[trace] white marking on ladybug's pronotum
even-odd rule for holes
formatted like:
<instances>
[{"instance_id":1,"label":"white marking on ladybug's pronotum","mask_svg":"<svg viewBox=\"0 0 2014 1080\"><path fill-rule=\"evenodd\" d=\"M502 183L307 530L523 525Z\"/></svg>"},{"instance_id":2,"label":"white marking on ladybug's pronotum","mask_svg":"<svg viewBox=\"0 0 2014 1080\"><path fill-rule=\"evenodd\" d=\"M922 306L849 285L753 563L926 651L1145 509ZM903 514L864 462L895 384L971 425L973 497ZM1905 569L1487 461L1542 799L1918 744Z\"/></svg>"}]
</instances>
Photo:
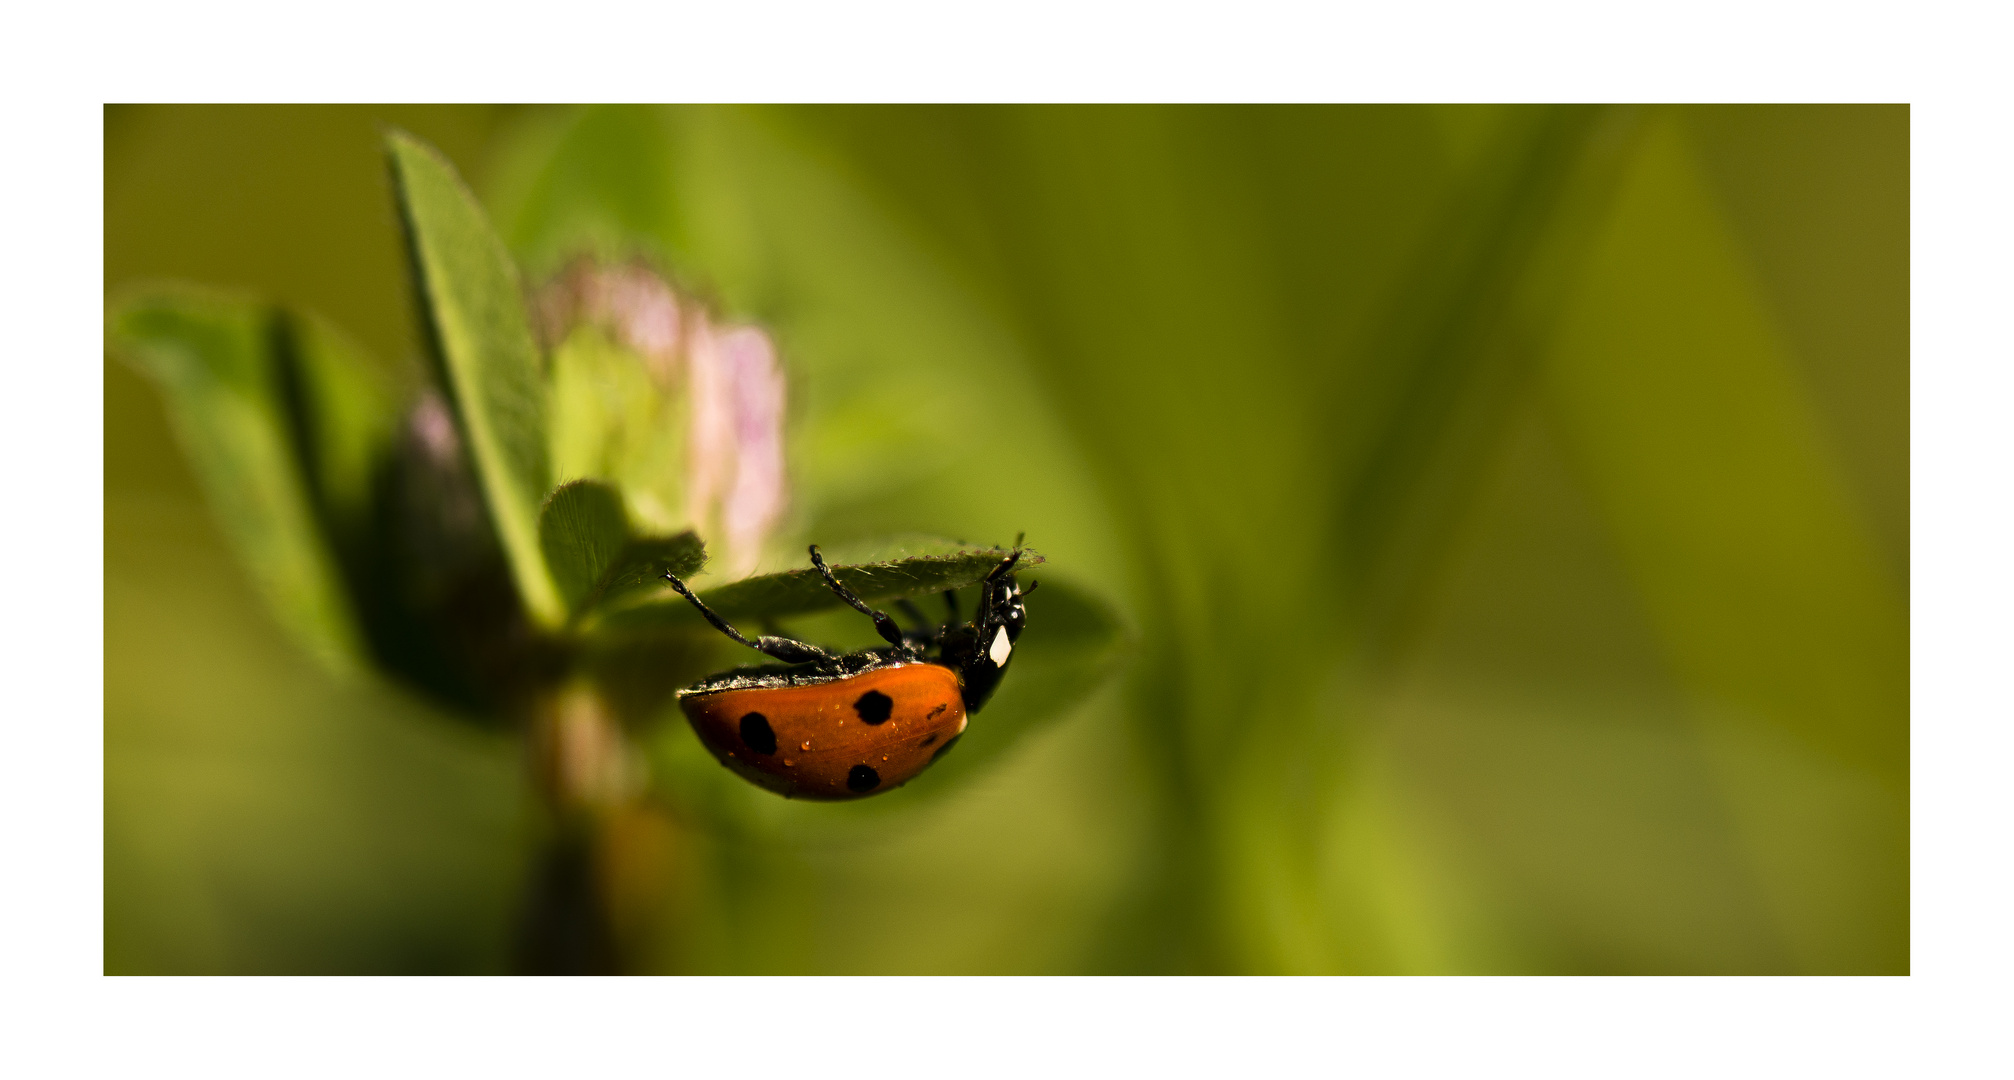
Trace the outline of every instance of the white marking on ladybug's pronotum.
<instances>
[{"instance_id":1,"label":"white marking on ladybug's pronotum","mask_svg":"<svg viewBox=\"0 0 2014 1080\"><path fill-rule=\"evenodd\" d=\"M1011 652L1012 645L1003 626L996 631L996 636L989 650L989 656L993 664L997 667L1004 666Z\"/></svg>"}]
</instances>

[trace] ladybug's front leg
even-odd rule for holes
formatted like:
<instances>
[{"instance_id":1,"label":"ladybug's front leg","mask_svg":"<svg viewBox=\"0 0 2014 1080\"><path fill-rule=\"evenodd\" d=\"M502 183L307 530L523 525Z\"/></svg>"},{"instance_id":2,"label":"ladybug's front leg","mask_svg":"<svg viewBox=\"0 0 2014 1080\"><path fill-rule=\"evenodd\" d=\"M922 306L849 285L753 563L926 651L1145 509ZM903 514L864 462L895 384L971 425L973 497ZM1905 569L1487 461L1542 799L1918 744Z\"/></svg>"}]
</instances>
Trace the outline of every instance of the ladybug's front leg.
<instances>
[{"instance_id":1,"label":"ladybug's front leg","mask_svg":"<svg viewBox=\"0 0 2014 1080\"><path fill-rule=\"evenodd\" d=\"M906 637L891 617L872 608L841 583L826 564L817 545L812 543L808 549L811 561L829 589L845 603L871 618L878 632L889 645L900 647L906 646Z\"/></svg>"},{"instance_id":2,"label":"ladybug's front leg","mask_svg":"<svg viewBox=\"0 0 2014 1080\"><path fill-rule=\"evenodd\" d=\"M746 638L698 599L681 579L667 571L663 576L711 625L734 641L788 664L815 663L834 660L833 655L813 645L780 636L764 635L753 641Z\"/></svg>"}]
</instances>

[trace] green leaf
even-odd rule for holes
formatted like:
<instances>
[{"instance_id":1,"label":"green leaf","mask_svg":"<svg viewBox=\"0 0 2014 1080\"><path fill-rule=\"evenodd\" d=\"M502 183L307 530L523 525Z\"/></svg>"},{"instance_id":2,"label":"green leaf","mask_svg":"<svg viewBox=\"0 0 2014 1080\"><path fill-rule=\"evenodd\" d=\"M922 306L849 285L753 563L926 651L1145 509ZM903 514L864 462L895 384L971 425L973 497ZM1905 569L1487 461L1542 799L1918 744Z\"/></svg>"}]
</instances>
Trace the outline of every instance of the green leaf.
<instances>
[{"instance_id":1,"label":"green leaf","mask_svg":"<svg viewBox=\"0 0 2014 1080\"><path fill-rule=\"evenodd\" d=\"M393 452L400 419L399 405L404 389L360 346L332 324L314 315L276 313L275 347L305 473L313 498L340 551L362 543L373 522L376 487Z\"/></svg>"},{"instance_id":2,"label":"green leaf","mask_svg":"<svg viewBox=\"0 0 2014 1080\"><path fill-rule=\"evenodd\" d=\"M948 550L888 557L884 560L841 564L828 556L827 562L840 582L870 604L885 599L917 596L961 588L978 582L1008 555L1010 548L974 548L945 544ZM808 562L805 568L743 579L701 592L701 599L724 618L768 618L809 614L844 607ZM611 630L704 624L694 609L666 585L660 598L611 614L604 622ZM1045 562L1041 555L1025 547L1018 567L1024 570ZM930 546L917 541L906 546Z\"/></svg>"},{"instance_id":3,"label":"green leaf","mask_svg":"<svg viewBox=\"0 0 2014 1080\"><path fill-rule=\"evenodd\" d=\"M613 604L642 589L661 584L666 571L684 578L698 571L705 562L704 546L691 530L669 538L633 535L619 492L599 481L583 480L563 485L548 498L540 517L540 538L543 555L572 615L579 617L598 606Z\"/></svg>"},{"instance_id":4,"label":"green leaf","mask_svg":"<svg viewBox=\"0 0 2014 1080\"><path fill-rule=\"evenodd\" d=\"M288 384L279 358L283 351L316 358L303 365L336 382L326 369L328 338L312 339L305 349L280 348L291 332L285 315L248 298L188 289L155 288L133 294L113 305L107 324L107 347L159 385L178 439L202 485L216 519L281 623L322 663L341 674L360 670L364 655L356 618L302 462L303 433L290 414ZM358 398L328 409L329 424L318 425L326 452L309 455L321 464L326 488L351 495L356 472L371 457L370 440L382 427L360 390Z\"/></svg>"},{"instance_id":5,"label":"green leaf","mask_svg":"<svg viewBox=\"0 0 2014 1080\"><path fill-rule=\"evenodd\" d=\"M1888 575L1786 348L1679 124L1668 121L1654 129L1629 174L1550 359L1550 394L1676 670L1702 699L1790 733L1836 760L1877 775L1900 791L1906 785L1909 741L1907 605Z\"/></svg>"},{"instance_id":6,"label":"green leaf","mask_svg":"<svg viewBox=\"0 0 2014 1080\"><path fill-rule=\"evenodd\" d=\"M671 537L633 537L605 575L589 602L590 607L613 607L637 592L662 588L666 572L685 578L696 573L703 567L707 558L703 544L695 532L689 530Z\"/></svg>"},{"instance_id":7,"label":"green leaf","mask_svg":"<svg viewBox=\"0 0 2014 1080\"><path fill-rule=\"evenodd\" d=\"M542 551L553 578L570 610L578 610L614 563L629 540L628 526L619 494L606 485L592 481L574 481L555 490L541 509L539 532Z\"/></svg>"},{"instance_id":8,"label":"green leaf","mask_svg":"<svg viewBox=\"0 0 2014 1080\"><path fill-rule=\"evenodd\" d=\"M523 602L536 620L553 627L565 620L565 604L541 555L537 520L550 477L543 387L539 370L539 354L526 314L517 270L482 210L449 163L434 149L402 132L392 132L386 142L414 270L433 345L467 438L476 471Z\"/></svg>"},{"instance_id":9,"label":"green leaf","mask_svg":"<svg viewBox=\"0 0 2014 1080\"><path fill-rule=\"evenodd\" d=\"M1370 648L1389 657L1426 609L1420 598L1440 577L1481 483L1491 475L1512 416L1523 403L1540 361L1543 345L1607 210L1640 128L1642 109L1574 107L1515 112L1449 201L1450 211L1372 341L1383 364L1363 395L1379 407L1368 454L1332 525L1349 553L1357 603Z\"/></svg>"}]
</instances>

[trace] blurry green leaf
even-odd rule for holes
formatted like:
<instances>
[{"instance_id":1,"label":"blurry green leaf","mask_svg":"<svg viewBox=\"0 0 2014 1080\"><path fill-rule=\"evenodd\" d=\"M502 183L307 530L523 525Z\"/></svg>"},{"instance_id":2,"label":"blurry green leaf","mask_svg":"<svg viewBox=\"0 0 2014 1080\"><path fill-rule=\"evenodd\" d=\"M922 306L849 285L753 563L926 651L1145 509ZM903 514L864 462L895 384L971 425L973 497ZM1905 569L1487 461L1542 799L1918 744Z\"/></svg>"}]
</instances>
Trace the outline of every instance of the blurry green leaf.
<instances>
[{"instance_id":1,"label":"blurry green leaf","mask_svg":"<svg viewBox=\"0 0 2014 1080\"><path fill-rule=\"evenodd\" d=\"M457 724L416 697L373 679L333 680L285 634L277 634L218 513L194 502L132 494L113 487L105 505L104 821L104 965L108 973L503 972L523 874L526 815L523 755L513 734ZM174 456L175 445L149 435L149 450Z\"/></svg>"},{"instance_id":2,"label":"blurry green leaf","mask_svg":"<svg viewBox=\"0 0 2014 1080\"><path fill-rule=\"evenodd\" d=\"M1908 739L1907 609L1888 577L1810 402L1680 127L1670 120L1658 126L1635 161L1551 356L1549 389L1674 664L1700 697L1789 731L1837 759L1876 772L1898 787L1906 780Z\"/></svg>"},{"instance_id":3,"label":"blurry green leaf","mask_svg":"<svg viewBox=\"0 0 2014 1080\"><path fill-rule=\"evenodd\" d=\"M1500 455L1509 418L1525 398L1544 343L1609 206L1620 175L1635 145L1642 109L1575 107L1513 112L1448 199L1446 215L1370 346L1382 364L1366 395L1379 400L1370 453L1340 507L1339 530L1351 555L1358 612L1369 648L1388 656L1423 611L1422 593L1444 570L1446 553L1463 526L1479 485Z\"/></svg>"},{"instance_id":4,"label":"blurry green leaf","mask_svg":"<svg viewBox=\"0 0 2014 1080\"><path fill-rule=\"evenodd\" d=\"M1910 108L1906 105L1731 105L1693 106L1680 113L1734 239L1750 260L1760 293L1783 335L1792 364L1805 381L1822 428L1836 446L1842 470L1852 481L1892 580L1907 580L1909 559L1910 329Z\"/></svg>"},{"instance_id":5,"label":"blurry green leaf","mask_svg":"<svg viewBox=\"0 0 2014 1080\"><path fill-rule=\"evenodd\" d=\"M517 270L479 205L444 157L413 137L394 131L386 142L426 319L471 450L479 480L523 601L536 620L555 627L565 618L564 604L539 552L538 516L550 475L539 354L527 319Z\"/></svg>"},{"instance_id":6,"label":"blurry green leaf","mask_svg":"<svg viewBox=\"0 0 2014 1080\"><path fill-rule=\"evenodd\" d=\"M107 347L151 377L162 391L179 439L204 488L216 517L280 621L322 662L338 672L354 672L363 664L363 652L355 616L298 455L300 433L290 417L278 343L289 333L285 319L266 306L244 298L192 290L152 289L115 302L108 317ZM362 390L353 386L357 398L329 408L320 444L327 452L315 455L332 490L354 494L355 471L366 467L380 422ZM327 370L326 337L298 352L320 376L317 385L341 383L344 377Z\"/></svg>"},{"instance_id":7,"label":"blurry green leaf","mask_svg":"<svg viewBox=\"0 0 2014 1080\"><path fill-rule=\"evenodd\" d=\"M869 603L961 588L979 582L1009 554L1008 548L964 549L942 554L921 554L880 562L839 565L828 558L828 565L841 583ZM743 579L701 593L701 600L726 619L801 615L845 606L808 564L805 568ZM666 598L613 613L604 622L611 628L693 625L704 625L694 608L666 586ZM1044 557L1025 548L1017 569L1025 570L1041 564Z\"/></svg>"},{"instance_id":8,"label":"blurry green leaf","mask_svg":"<svg viewBox=\"0 0 2014 1080\"><path fill-rule=\"evenodd\" d=\"M401 390L385 370L347 335L320 317L280 313L275 344L306 474L316 503L340 548L357 543L371 526L377 485L392 453L398 428Z\"/></svg>"},{"instance_id":9,"label":"blurry green leaf","mask_svg":"<svg viewBox=\"0 0 2014 1080\"><path fill-rule=\"evenodd\" d=\"M704 546L691 530L673 537L643 537L632 535L619 492L598 481L576 481L560 487L548 498L540 517L540 547L571 612L579 615L599 605L613 604L640 589L661 585L666 571L684 578L698 571L705 562Z\"/></svg>"}]
</instances>

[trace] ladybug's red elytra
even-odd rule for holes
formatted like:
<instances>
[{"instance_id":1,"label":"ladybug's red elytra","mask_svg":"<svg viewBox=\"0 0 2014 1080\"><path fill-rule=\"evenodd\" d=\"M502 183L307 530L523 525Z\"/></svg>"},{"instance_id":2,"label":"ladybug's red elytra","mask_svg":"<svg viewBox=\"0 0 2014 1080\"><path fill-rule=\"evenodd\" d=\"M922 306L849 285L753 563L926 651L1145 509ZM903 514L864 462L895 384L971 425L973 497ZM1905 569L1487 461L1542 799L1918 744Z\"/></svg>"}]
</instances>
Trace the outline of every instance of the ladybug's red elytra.
<instances>
[{"instance_id":1,"label":"ladybug's red elytra","mask_svg":"<svg viewBox=\"0 0 2014 1080\"><path fill-rule=\"evenodd\" d=\"M836 579L813 544L810 559L828 587L850 606L872 618L887 647L839 655L793 639L763 635L751 642L709 609L674 574L664 576L719 632L782 663L741 668L709 677L678 693L681 707L703 744L726 766L755 783L789 797L822 800L855 799L897 787L918 775L950 749L999 685L1025 623L1024 594L1013 573L1022 553L1018 537L1015 548L982 580L977 613L970 623L959 622L955 593L944 592L951 621L905 634L890 616L869 607ZM919 624L927 622L913 604L904 599L897 604Z\"/></svg>"}]
</instances>

